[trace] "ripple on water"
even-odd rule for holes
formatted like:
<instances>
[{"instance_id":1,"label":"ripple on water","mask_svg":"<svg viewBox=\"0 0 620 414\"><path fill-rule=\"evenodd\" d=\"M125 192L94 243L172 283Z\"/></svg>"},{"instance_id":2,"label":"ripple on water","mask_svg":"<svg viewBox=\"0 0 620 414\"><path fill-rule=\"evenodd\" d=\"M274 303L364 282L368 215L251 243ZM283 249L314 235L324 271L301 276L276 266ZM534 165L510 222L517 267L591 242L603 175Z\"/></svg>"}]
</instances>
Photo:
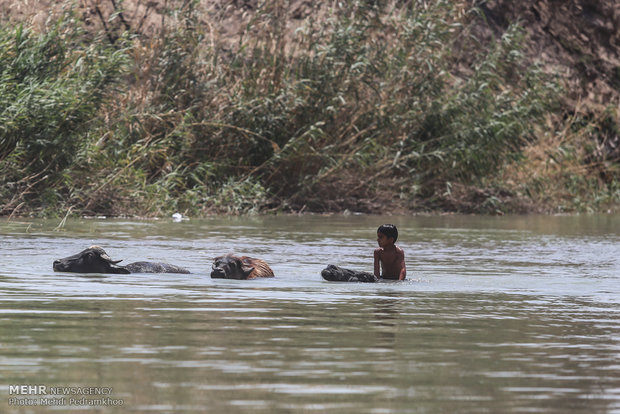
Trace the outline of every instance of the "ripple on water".
<instances>
[{"instance_id":1,"label":"ripple on water","mask_svg":"<svg viewBox=\"0 0 620 414\"><path fill-rule=\"evenodd\" d=\"M7 383L113 387L116 398L123 398L129 411L248 412L332 411L342 413L381 412L483 412L613 412L620 409L620 335L620 282L620 228L618 218L456 217L324 217L312 216L193 220L177 223L163 221L69 220L62 231L54 231L57 221L0 222L1 261L0 278L0 375ZM401 244L407 255L408 281L400 283L356 284L324 282L319 271L328 263L371 271L376 226L386 220L398 224ZM193 275L83 275L52 272L51 260L73 254L92 244L103 245L112 257L126 261L161 260L187 266ZM211 258L230 251L260 256L269 262L278 276L272 279L249 281L213 280L209 276Z\"/></svg>"}]
</instances>

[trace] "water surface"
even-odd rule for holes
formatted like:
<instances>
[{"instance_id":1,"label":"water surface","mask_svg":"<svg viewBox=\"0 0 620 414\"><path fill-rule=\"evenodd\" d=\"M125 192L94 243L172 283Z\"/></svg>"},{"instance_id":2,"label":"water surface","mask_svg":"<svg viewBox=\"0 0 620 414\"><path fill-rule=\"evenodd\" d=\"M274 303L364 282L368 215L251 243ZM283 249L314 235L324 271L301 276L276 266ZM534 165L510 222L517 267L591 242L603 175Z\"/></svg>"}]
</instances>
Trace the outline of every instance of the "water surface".
<instances>
[{"instance_id":1,"label":"water surface","mask_svg":"<svg viewBox=\"0 0 620 414\"><path fill-rule=\"evenodd\" d=\"M88 219L70 220L60 229L58 220L2 220L0 228L0 412L197 412L467 413L534 412L545 413L620 413L620 216L537 217L469 217L279 216L247 218L218 218L180 222ZM370 272L377 226L391 221L399 227L399 244L406 252L408 281L372 284L323 282L319 270L330 263ZM190 268L192 275L86 275L52 272L52 261L78 252L94 243L103 246L113 259L165 261ZM247 281L212 280L209 276L211 258L231 252L267 259L277 275L272 279ZM109 392L103 396L48 392L55 387L85 388ZM16 395L13 385L45 385L47 395ZM66 398L50 404L48 397Z\"/></svg>"}]
</instances>

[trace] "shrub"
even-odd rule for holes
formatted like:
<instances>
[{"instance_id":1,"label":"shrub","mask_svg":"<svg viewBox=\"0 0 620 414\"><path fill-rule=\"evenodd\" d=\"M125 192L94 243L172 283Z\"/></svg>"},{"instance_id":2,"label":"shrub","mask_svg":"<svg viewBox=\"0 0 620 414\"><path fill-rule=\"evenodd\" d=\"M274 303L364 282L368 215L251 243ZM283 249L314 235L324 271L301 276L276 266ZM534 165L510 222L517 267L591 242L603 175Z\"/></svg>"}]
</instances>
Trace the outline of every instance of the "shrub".
<instances>
[{"instance_id":1,"label":"shrub","mask_svg":"<svg viewBox=\"0 0 620 414\"><path fill-rule=\"evenodd\" d=\"M71 17L67 15L58 21L44 33L39 34L20 25L15 28L0 27L0 122L0 160L3 164L0 180L6 183L4 198L12 200L4 208L14 207L19 198L15 195L25 195L44 178L55 186L62 187L63 171L76 162L76 155L83 146L88 136L87 132L97 121L97 113L122 69L125 56L123 50L112 49L99 42L88 43Z\"/></svg>"},{"instance_id":2,"label":"shrub","mask_svg":"<svg viewBox=\"0 0 620 414\"><path fill-rule=\"evenodd\" d=\"M318 6L294 34L287 31L289 1L261 2L237 44L223 44L200 28L217 26L214 15L200 10L196 1L182 3L155 37L115 35L114 49L104 37L82 36L75 21L64 20L40 37L24 29L2 32L2 57L12 57L0 80L0 91L7 91L4 106L3 153L20 170L13 181L46 170L56 174L56 201L68 196L73 204L91 213L115 211L114 204L135 203L129 210L136 214L165 214L177 209L201 214L213 211L241 214L268 206L297 209L308 206L315 210L354 206L350 199L382 200L386 197L430 199L453 182L480 183L508 159L518 158L522 145L534 137L533 127L552 106L555 88L536 66L527 67L521 54L523 32L515 25L499 40L486 45L472 41L466 51L476 56L468 59L457 52L471 22L457 2L387 2L343 1L331 8ZM111 89L126 59L130 59L126 87L121 93ZM97 180L83 178L88 169ZM115 98L104 104L108 92Z\"/></svg>"}]
</instances>

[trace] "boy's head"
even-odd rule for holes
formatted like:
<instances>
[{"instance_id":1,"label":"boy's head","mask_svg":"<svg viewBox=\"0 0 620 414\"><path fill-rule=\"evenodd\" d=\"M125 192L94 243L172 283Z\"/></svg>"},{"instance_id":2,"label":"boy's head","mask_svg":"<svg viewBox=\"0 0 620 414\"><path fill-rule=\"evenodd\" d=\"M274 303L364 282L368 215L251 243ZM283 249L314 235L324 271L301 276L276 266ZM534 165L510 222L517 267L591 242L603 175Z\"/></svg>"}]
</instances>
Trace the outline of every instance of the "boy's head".
<instances>
[{"instance_id":1,"label":"boy's head","mask_svg":"<svg viewBox=\"0 0 620 414\"><path fill-rule=\"evenodd\" d=\"M380 226L376 232L384 234L385 236L390 237L394 239L395 243L398 238L398 231L395 225L391 224L384 224Z\"/></svg>"}]
</instances>

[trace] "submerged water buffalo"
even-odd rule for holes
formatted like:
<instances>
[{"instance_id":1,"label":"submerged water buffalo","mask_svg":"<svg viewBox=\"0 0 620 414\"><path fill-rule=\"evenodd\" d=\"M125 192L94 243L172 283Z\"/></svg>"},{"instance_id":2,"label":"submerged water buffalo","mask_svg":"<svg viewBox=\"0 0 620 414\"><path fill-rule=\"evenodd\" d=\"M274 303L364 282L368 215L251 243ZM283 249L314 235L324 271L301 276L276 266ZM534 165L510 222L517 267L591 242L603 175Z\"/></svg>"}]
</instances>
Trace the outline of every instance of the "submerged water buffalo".
<instances>
[{"instance_id":1,"label":"submerged water buffalo","mask_svg":"<svg viewBox=\"0 0 620 414\"><path fill-rule=\"evenodd\" d=\"M213 278L240 279L251 279L265 277L274 277L274 272L264 260L243 256L240 257L228 254L224 256L216 257L213 262L211 276Z\"/></svg>"},{"instance_id":2,"label":"submerged water buffalo","mask_svg":"<svg viewBox=\"0 0 620 414\"><path fill-rule=\"evenodd\" d=\"M378 281L379 279L372 274L373 273L356 271L339 267L335 265L329 265L321 271L321 275L324 279L328 281L349 282L356 282L373 283Z\"/></svg>"},{"instance_id":3,"label":"submerged water buffalo","mask_svg":"<svg viewBox=\"0 0 620 414\"><path fill-rule=\"evenodd\" d=\"M96 246L91 246L78 254L54 261L53 266L54 271L63 272L86 273L110 273L119 274L142 273L191 273L186 269L178 266L165 263L143 262L134 262L122 267L117 264L123 260L114 261L110 258L103 248Z\"/></svg>"}]
</instances>

